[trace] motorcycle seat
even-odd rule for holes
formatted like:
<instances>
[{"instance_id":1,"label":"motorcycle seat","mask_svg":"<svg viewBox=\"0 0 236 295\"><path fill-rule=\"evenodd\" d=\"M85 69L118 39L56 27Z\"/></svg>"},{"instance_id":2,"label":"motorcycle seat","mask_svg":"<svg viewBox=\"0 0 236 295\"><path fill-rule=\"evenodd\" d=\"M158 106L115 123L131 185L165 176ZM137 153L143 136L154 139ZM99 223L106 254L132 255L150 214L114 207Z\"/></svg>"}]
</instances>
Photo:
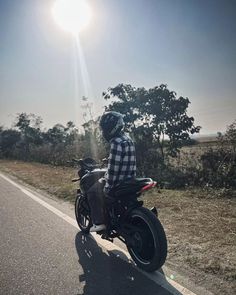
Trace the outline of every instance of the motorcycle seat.
<instances>
[{"instance_id":1,"label":"motorcycle seat","mask_svg":"<svg viewBox=\"0 0 236 295\"><path fill-rule=\"evenodd\" d=\"M154 181L150 178L132 178L134 179L130 179L122 181L122 182L115 187L113 192L114 196L119 198L121 197L130 196L135 196L141 189L143 187L153 182Z\"/></svg>"}]
</instances>

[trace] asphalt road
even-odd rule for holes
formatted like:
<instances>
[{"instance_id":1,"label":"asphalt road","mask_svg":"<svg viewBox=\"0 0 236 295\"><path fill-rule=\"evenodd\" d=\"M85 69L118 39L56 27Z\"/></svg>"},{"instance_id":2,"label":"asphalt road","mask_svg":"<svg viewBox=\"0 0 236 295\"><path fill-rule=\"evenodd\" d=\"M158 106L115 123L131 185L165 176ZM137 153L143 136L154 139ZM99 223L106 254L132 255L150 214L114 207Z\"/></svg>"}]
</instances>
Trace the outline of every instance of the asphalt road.
<instances>
[{"instance_id":1,"label":"asphalt road","mask_svg":"<svg viewBox=\"0 0 236 295\"><path fill-rule=\"evenodd\" d=\"M4 179L0 177L0 295L12 294L16 295L27 294L52 294L117 295L129 294L142 295L171 295L168 291L161 287L141 273L130 264L117 257L113 253L98 245L94 239L84 235L73 226L29 197L18 188L14 186Z\"/></svg>"}]
</instances>

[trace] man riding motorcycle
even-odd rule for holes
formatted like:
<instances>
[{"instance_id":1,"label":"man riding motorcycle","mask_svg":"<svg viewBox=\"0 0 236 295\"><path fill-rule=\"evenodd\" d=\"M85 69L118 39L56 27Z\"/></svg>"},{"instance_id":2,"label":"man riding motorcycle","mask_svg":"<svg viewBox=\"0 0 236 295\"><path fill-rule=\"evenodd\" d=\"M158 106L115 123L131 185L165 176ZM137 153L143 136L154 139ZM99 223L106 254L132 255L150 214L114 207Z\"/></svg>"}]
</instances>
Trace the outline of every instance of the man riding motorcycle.
<instances>
[{"instance_id":1,"label":"man riding motorcycle","mask_svg":"<svg viewBox=\"0 0 236 295\"><path fill-rule=\"evenodd\" d=\"M105 185L99 181L94 184L87 192L89 204L90 206L93 225L90 229L90 232L97 232L106 229L104 210L104 199L106 194L110 196L116 185L125 180L137 177L136 176L136 164L135 147L133 142L129 136L123 132L124 125L123 115L117 112L111 111L103 114L100 120L100 126L103 136L110 144L110 151L108 161L108 169L105 178Z\"/></svg>"}]
</instances>

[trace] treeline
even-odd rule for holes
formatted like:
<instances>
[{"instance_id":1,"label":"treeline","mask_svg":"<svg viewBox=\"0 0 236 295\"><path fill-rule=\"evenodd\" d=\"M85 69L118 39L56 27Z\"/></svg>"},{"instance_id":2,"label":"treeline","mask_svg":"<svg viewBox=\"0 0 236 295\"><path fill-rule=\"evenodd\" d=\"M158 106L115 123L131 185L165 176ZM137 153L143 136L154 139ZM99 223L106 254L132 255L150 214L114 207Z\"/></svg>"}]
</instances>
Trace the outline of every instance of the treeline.
<instances>
[{"instance_id":1,"label":"treeline","mask_svg":"<svg viewBox=\"0 0 236 295\"><path fill-rule=\"evenodd\" d=\"M74 123L70 121L64 126L61 124L57 124L47 130L42 130L42 125L43 121L40 117L33 114L20 113L18 114L13 128L9 129L0 128L0 158L16 159L26 161L34 161L47 164L58 165L67 165L67 162L76 157L93 157L98 158L98 155L103 156L105 151L99 136L96 136L96 132L87 128L87 124L84 124L84 133L79 133ZM96 143L93 141L96 137Z\"/></svg>"},{"instance_id":2,"label":"treeline","mask_svg":"<svg viewBox=\"0 0 236 295\"><path fill-rule=\"evenodd\" d=\"M109 102L105 109L117 111L123 114L126 125L126 130L134 140L136 147L138 175L154 177L162 186L171 188L193 186L236 188L236 122L229 126L224 135L219 134L217 141L210 147L201 151L196 142L191 139L191 135L199 132L200 126L194 126L194 118L187 115L187 110L190 103L189 98L177 97L175 92L169 90L165 84L149 89L133 87L129 85L120 84L113 88L109 88L103 95L105 100ZM91 105L86 103L87 121L83 125L83 132L79 132L73 122L69 121L66 125L58 124L46 130L42 128L42 119L36 115L23 113L18 114L12 128L8 129L0 127L0 157L4 158L38 162L55 165L67 165L72 158L94 157L97 161L107 156L109 146L102 139L98 126L99 117L96 121L91 116ZM192 152L183 152L183 147L194 145L195 147L187 149Z\"/></svg>"}]
</instances>

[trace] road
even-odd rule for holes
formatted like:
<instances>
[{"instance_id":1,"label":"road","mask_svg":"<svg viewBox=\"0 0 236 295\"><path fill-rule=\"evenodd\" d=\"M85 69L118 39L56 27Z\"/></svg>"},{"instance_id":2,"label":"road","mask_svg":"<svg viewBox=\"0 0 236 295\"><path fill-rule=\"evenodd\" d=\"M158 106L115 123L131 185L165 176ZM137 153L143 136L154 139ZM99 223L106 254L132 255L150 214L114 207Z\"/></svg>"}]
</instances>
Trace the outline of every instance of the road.
<instances>
[{"instance_id":1,"label":"road","mask_svg":"<svg viewBox=\"0 0 236 295\"><path fill-rule=\"evenodd\" d=\"M142 295L170 295L171 293L143 274L129 263L117 257L118 249L116 252L110 251L98 244L92 237L83 235L76 227L43 206L31 198L18 187L14 186L0 176L0 295L12 294L16 295L27 294L54 294L115 295L131 294ZM63 210L63 205L58 202L58 206ZM65 215L70 211L65 207ZM52 205L53 200L48 200Z\"/></svg>"}]
</instances>

